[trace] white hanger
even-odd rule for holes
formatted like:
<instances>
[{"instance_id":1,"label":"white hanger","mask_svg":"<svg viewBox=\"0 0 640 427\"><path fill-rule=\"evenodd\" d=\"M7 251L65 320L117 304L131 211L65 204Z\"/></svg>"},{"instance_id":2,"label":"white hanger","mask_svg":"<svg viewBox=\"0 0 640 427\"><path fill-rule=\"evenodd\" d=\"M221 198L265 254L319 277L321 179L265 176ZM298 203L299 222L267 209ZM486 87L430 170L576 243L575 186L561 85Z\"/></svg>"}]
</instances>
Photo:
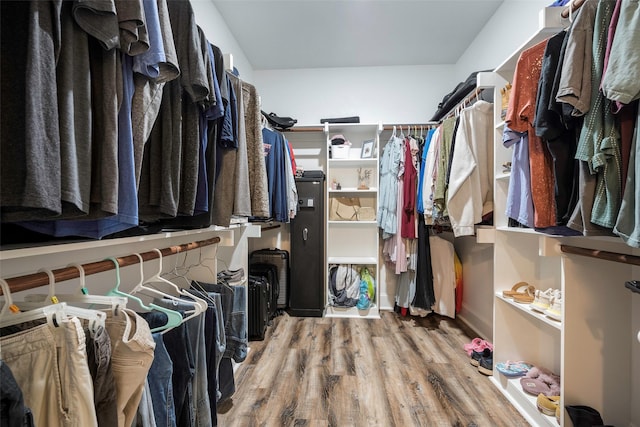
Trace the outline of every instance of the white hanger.
<instances>
[{"instance_id":1,"label":"white hanger","mask_svg":"<svg viewBox=\"0 0 640 427\"><path fill-rule=\"evenodd\" d=\"M88 309L69 305L65 303L63 309L65 316L73 316L88 321L88 328L91 334L97 332L98 328L105 326L106 318L106 313L98 310ZM49 293L46 301L25 301L20 303L21 307L28 309L33 309L42 308L43 304L49 301L57 304L59 300L55 292L55 276L51 270L42 269L39 271L43 271L47 273L49 277Z\"/></svg>"},{"instance_id":2,"label":"white hanger","mask_svg":"<svg viewBox=\"0 0 640 427\"><path fill-rule=\"evenodd\" d=\"M120 283L120 266L118 260L113 257L106 258L114 263L116 275L116 282L114 287L109 291L108 295L112 295L121 296L136 301L143 309L151 311L154 310L162 312L167 315L167 323L164 325L150 330L152 333L161 331L165 332L181 324L183 319L182 315L180 312L173 310L151 303L147 305L139 298L135 295L124 292L119 289Z\"/></svg>"},{"instance_id":3,"label":"white hanger","mask_svg":"<svg viewBox=\"0 0 640 427\"><path fill-rule=\"evenodd\" d=\"M78 269L79 273L79 293L75 294L61 294L56 296L58 300L68 303L78 303L94 305L109 306L113 314L117 315L119 309L126 308L127 300L125 297L119 296L114 296L92 295L88 293L85 282L85 271L81 264L76 263L68 264L68 267L74 267ZM49 295L37 294L30 294L25 297L25 302L42 302L46 301L46 298L50 298L51 288L50 289Z\"/></svg>"},{"instance_id":4,"label":"white hanger","mask_svg":"<svg viewBox=\"0 0 640 427\"><path fill-rule=\"evenodd\" d=\"M47 323L54 327L59 326L66 317L63 310L67 304L62 303L54 304L22 312L16 311L17 307L13 302L8 284L4 279L0 279L0 286L2 289L5 302L0 313L0 328L36 320L46 319ZM53 277L51 273L50 280Z\"/></svg>"}]
</instances>

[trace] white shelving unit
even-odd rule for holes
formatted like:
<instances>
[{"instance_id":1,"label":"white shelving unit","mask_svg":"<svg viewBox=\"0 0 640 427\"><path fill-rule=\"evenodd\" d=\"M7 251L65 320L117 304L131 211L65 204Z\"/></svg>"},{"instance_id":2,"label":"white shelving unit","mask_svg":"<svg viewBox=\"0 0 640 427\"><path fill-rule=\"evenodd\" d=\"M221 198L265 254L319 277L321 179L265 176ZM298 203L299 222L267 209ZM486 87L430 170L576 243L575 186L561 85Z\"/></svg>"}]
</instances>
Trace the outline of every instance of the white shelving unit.
<instances>
[{"instance_id":1,"label":"white shelving unit","mask_svg":"<svg viewBox=\"0 0 640 427\"><path fill-rule=\"evenodd\" d=\"M494 186L494 290L493 313L494 363L521 360L549 369L561 376L561 407L568 405L587 405L599 411L606 424L627 427L640 426L637 414L640 364L635 334L639 327L631 295L623 283L640 272L640 268L631 265L562 253L558 248L562 244L629 254L640 253L616 238L557 237L545 235L530 229L509 227L505 211L510 175L501 171L502 164L511 160L512 151L501 144L504 124L500 115L501 106L497 102L494 106L495 139L494 154L495 175ZM502 291L523 280L541 290L552 288L561 289L563 293L563 310L561 321L556 321L502 296ZM512 80L519 55L524 50L551 36L567 26L567 22L560 17L561 8L548 7L540 11L540 30L501 64L487 80L492 80L496 93ZM493 383L533 426L557 426L556 418L544 415L536 408L536 397L525 394L518 379L507 379L494 369ZM560 426L573 426L569 417L562 409Z\"/></svg>"},{"instance_id":2,"label":"white shelving unit","mask_svg":"<svg viewBox=\"0 0 640 427\"><path fill-rule=\"evenodd\" d=\"M330 124L326 123L324 129L327 147L326 163L327 167L327 218L331 218L330 211L332 198L339 197L359 198L367 206L372 206L376 211L378 206L379 136L382 129L382 124ZM329 286L327 281L327 297L325 317L379 318L379 302L378 229L376 220L349 221L331 220L327 221L326 234L326 250L327 256L325 270L329 279L328 271L331 265L344 264L356 266L366 266L376 282L375 297L370 308L366 310L360 310L355 307L339 307L331 305ZM330 152L331 138L336 135L343 135L351 144L347 158L332 158ZM367 189L359 189L361 183L359 179L358 169L371 171ZM372 157L361 158L362 149L364 141L373 141ZM332 189L333 181L340 184L340 189Z\"/></svg>"}]
</instances>

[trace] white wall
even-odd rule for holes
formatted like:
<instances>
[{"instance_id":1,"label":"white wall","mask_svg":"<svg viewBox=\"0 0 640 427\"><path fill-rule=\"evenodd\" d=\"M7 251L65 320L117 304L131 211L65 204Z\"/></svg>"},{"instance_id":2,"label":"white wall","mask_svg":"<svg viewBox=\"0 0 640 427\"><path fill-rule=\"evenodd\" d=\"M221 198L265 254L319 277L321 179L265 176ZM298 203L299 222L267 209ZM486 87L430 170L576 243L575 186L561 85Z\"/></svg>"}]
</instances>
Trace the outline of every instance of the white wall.
<instances>
[{"instance_id":1,"label":"white wall","mask_svg":"<svg viewBox=\"0 0 640 427\"><path fill-rule=\"evenodd\" d=\"M317 124L321 118L359 115L362 122L407 123L418 123L427 121L437 109L437 105L444 95L451 91L459 81L464 80L472 71L495 68L537 29L539 11L549 4L549 0L506 0L461 57L456 64L432 66L406 66L272 70L254 70L254 83L262 96L263 110L297 118L300 125Z\"/></svg>"},{"instance_id":2,"label":"white wall","mask_svg":"<svg viewBox=\"0 0 640 427\"><path fill-rule=\"evenodd\" d=\"M461 56L455 65L455 76L458 81L464 80L472 71L480 70L493 69L499 65L529 38L538 28L539 22L539 12L552 2L548 0L506 0L500 7Z\"/></svg>"},{"instance_id":3,"label":"white wall","mask_svg":"<svg viewBox=\"0 0 640 427\"><path fill-rule=\"evenodd\" d=\"M233 57L233 64L239 71L241 79L249 83L253 83L254 73L253 67L249 61L217 9L211 0L190 0L195 15L197 24L201 27L210 43L220 48L223 53L231 53Z\"/></svg>"},{"instance_id":4,"label":"white wall","mask_svg":"<svg viewBox=\"0 0 640 427\"><path fill-rule=\"evenodd\" d=\"M421 123L427 121L433 113L446 88L450 87L453 82L450 78L454 67L446 64L436 66L400 66L275 70L254 71L255 83L262 98L263 110L296 118L299 124L318 124L321 118L352 116L360 116L361 123Z\"/></svg>"}]
</instances>

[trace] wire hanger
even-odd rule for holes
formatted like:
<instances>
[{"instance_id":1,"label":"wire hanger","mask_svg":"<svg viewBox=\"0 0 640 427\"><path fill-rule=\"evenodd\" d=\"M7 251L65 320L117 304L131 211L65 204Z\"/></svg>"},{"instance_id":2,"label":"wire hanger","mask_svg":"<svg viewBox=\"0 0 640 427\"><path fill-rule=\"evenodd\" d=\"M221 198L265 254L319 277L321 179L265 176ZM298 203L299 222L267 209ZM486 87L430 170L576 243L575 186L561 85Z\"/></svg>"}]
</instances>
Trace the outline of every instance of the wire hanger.
<instances>
[{"instance_id":1,"label":"wire hanger","mask_svg":"<svg viewBox=\"0 0 640 427\"><path fill-rule=\"evenodd\" d=\"M148 279L144 280L143 271L143 262L142 257L138 254L136 254L140 260L141 281L136 289L139 287L145 290L149 290L174 301L182 303L193 304L194 310L187 311L187 316L182 320L184 322L206 311L208 307L208 305L206 301L185 291L172 282L162 277L161 276L163 266L162 260L163 256L161 250L154 248L153 251L157 253L159 262L158 269L154 275ZM169 286L172 290L176 292L178 296L163 292L154 287L145 286L152 283L163 283ZM190 299L179 298L180 295Z\"/></svg>"},{"instance_id":2,"label":"wire hanger","mask_svg":"<svg viewBox=\"0 0 640 427\"><path fill-rule=\"evenodd\" d=\"M154 332L166 331L181 324L183 318L181 314L177 311L162 307L152 303L148 305L144 304L140 298L124 292L119 289L120 283L120 267L118 261L113 257L109 257L105 259L112 261L115 265L116 277L116 283L113 289L110 290L107 295L112 295L121 296L135 301L144 309L150 311L156 310L165 313L167 316L167 323L163 326L151 329L152 334Z\"/></svg>"}]
</instances>

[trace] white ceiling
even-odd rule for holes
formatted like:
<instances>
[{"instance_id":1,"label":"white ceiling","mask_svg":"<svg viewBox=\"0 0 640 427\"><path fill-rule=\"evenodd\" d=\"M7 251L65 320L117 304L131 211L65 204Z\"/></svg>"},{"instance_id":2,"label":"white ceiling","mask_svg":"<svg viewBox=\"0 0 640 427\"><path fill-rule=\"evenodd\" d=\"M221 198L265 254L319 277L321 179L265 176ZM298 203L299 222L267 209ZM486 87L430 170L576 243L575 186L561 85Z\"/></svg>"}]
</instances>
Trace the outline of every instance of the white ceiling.
<instances>
[{"instance_id":1,"label":"white ceiling","mask_svg":"<svg viewBox=\"0 0 640 427\"><path fill-rule=\"evenodd\" d=\"M255 70L338 67L447 64L454 64L502 3L502 0L312 0L212 0Z\"/></svg>"}]
</instances>

